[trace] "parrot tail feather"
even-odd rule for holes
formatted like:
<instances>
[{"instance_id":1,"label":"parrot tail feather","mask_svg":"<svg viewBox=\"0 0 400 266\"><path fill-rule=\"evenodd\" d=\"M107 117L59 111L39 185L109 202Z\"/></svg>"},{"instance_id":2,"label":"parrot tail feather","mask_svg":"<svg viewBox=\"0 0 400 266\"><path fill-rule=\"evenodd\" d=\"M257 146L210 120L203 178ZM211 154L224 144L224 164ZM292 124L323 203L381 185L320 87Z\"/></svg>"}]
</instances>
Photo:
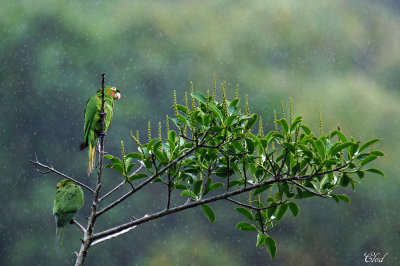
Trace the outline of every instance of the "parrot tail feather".
<instances>
[{"instance_id":1,"label":"parrot tail feather","mask_svg":"<svg viewBox=\"0 0 400 266\"><path fill-rule=\"evenodd\" d=\"M66 227L59 228L61 227L56 227L56 244L58 249L61 246L63 239L65 228Z\"/></svg>"},{"instance_id":2,"label":"parrot tail feather","mask_svg":"<svg viewBox=\"0 0 400 266\"><path fill-rule=\"evenodd\" d=\"M96 155L96 145L92 146L90 142L89 145L89 161L88 172L88 176L92 173L95 167L95 165L96 159L95 161Z\"/></svg>"}]
</instances>

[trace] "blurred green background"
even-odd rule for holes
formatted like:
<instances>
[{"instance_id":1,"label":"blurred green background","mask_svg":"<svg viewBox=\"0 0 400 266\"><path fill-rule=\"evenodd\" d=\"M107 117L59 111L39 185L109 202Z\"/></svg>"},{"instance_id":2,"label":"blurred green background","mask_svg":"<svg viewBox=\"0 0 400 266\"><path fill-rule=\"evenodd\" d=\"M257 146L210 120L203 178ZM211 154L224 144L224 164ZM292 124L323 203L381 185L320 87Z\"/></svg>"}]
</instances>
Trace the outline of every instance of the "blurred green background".
<instances>
[{"instance_id":1,"label":"blurred green background","mask_svg":"<svg viewBox=\"0 0 400 266\"><path fill-rule=\"evenodd\" d=\"M240 83L240 95L248 94L252 110L262 115L265 129L273 129L273 109L280 110L280 102L293 98L296 115L303 115L306 122L318 131L318 109L322 112L325 134L339 123L343 131L364 141L372 137L384 139L376 148L383 150L387 156L374 164L386 173L386 179L371 173L364 178L354 193L348 189L351 205L317 198L300 201L300 214L296 219L288 215L271 234L277 240L278 255L272 262L264 248L256 248L256 234L238 231L235 227L240 218L234 211L234 205L224 202L211 204L218 214L215 224L210 224L200 209L190 210L141 225L133 231L118 238L95 246L89 252L87 265L326 265L358 265L364 263L364 252L390 253L385 257L384 264L393 265L400 260L399 248L400 234L399 190L400 126L400 4L396 1L301 1L293 0L271 1L82 1L0 1L0 83L3 93L0 101L1 115L1 188L0 265L69 265L75 263L74 251L79 251L81 234L74 226L67 227L62 247L58 251L54 245L55 229L52 210L55 187L60 178L54 175L38 175L30 161L36 152L39 159L92 186L95 182L94 175L87 177L87 151L81 153L78 148L83 132L83 111L86 101L100 86L100 72L106 72L106 83L121 88L122 98L116 105L113 122L107 136L106 151L118 155L120 142L124 140L127 151L134 151L135 146L129 135L131 130L141 132L141 138L145 140L148 120L152 122L155 137L158 121L164 121L167 113L172 115L172 95L175 88L181 104L192 79L196 90L205 91L212 88L212 74L216 74L217 82L228 81L228 95L234 95L236 84ZM164 204L159 195L163 190L157 183L100 218L95 229L100 230L163 208ZM84 225L89 211L89 194L85 194L86 202L76 218ZM121 181L115 172L107 169L105 173L106 188Z\"/></svg>"}]
</instances>

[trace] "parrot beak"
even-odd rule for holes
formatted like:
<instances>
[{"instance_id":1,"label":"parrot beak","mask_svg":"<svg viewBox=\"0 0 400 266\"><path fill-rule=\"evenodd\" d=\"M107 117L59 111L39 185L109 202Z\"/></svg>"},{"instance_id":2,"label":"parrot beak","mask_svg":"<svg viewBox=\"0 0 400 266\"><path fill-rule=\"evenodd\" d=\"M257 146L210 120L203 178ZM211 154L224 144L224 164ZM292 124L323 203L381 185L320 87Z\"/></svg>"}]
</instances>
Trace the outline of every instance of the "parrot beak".
<instances>
[{"instance_id":1,"label":"parrot beak","mask_svg":"<svg viewBox=\"0 0 400 266\"><path fill-rule=\"evenodd\" d=\"M114 99L120 100L121 96L122 95L118 92L114 94Z\"/></svg>"}]
</instances>

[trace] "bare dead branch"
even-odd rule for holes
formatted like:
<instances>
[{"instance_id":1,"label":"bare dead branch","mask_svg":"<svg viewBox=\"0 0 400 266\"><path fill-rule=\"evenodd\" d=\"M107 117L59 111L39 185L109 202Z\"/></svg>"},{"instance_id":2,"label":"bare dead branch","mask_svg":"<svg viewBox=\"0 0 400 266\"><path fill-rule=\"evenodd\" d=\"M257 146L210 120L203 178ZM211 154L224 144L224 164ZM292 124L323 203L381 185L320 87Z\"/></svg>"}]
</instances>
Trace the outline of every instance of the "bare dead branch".
<instances>
[{"instance_id":1,"label":"bare dead branch","mask_svg":"<svg viewBox=\"0 0 400 266\"><path fill-rule=\"evenodd\" d=\"M90 187L81 182L76 180L77 179L72 178L61 172L53 168L53 166L49 166L38 161L38 160L37 156L35 161L31 160L29 161L32 163L44 168L48 170L49 171L43 171L37 170L38 172L42 174L46 174L52 172L62 177L70 180L92 192L94 192L94 190Z\"/></svg>"},{"instance_id":2,"label":"bare dead branch","mask_svg":"<svg viewBox=\"0 0 400 266\"><path fill-rule=\"evenodd\" d=\"M134 226L129 228L128 228L116 233L103 238L98 239L92 242L90 247L91 247L95 245L105 241L108 240L115 238L123 234L127 233L132 230L136 228L136 226Z\"/></svg>"},{"instance_id":3,"label":"bare dead branch","mask_svg":"<svg viewBox=\"0 0 400 266\"><path fill-rule=\"evenodd\" d=\"M71 223L76 225L83 233L86 233L86 229L78 222L74 219L73 220L72 218Z\"/></svg>"}]
</instances>

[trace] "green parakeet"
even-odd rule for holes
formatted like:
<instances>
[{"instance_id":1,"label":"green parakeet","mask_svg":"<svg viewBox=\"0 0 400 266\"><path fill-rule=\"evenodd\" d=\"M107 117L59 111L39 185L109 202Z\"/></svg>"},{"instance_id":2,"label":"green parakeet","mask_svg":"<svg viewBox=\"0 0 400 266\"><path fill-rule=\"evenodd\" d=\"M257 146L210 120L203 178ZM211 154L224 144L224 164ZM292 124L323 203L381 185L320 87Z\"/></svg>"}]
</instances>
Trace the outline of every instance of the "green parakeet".
<instances>
[{"instance_id":1,"label":"green parakeet","mask_svg":"<svg viewBox=\"0 0 400 266\"><path fill-rule=\"evenodd\" d=\"M91 174L95 166L96 143L102 126L100 122L101 100L101 89L96 94L88 100L85 108L84 115L84 139L80 146L81 151L82 150L89 146L89 152L88 175ZM105 103L104 110L106 114L105 121L105 133L112 122L114 103L114 99L120 99L121 95L119 89L115 87L106 86L104 90Z\"/></svg>"},{"instance_id":2,"label":"green parakeet","mask_svg":"<svg viewBox=\"0 0 400 266\"><path fill-rule=\"evenodd\" d=\"M68 223L73 219L75 215L78 211L83 205L84 201L84 197L83 192L80 186L76 185L72 180L64 179L57 184L57 189L54 201L53 215L55 215L56 225L56 234L57 238L58 246L61 245L65 228Z\"/></svg>"}]
</instances>

